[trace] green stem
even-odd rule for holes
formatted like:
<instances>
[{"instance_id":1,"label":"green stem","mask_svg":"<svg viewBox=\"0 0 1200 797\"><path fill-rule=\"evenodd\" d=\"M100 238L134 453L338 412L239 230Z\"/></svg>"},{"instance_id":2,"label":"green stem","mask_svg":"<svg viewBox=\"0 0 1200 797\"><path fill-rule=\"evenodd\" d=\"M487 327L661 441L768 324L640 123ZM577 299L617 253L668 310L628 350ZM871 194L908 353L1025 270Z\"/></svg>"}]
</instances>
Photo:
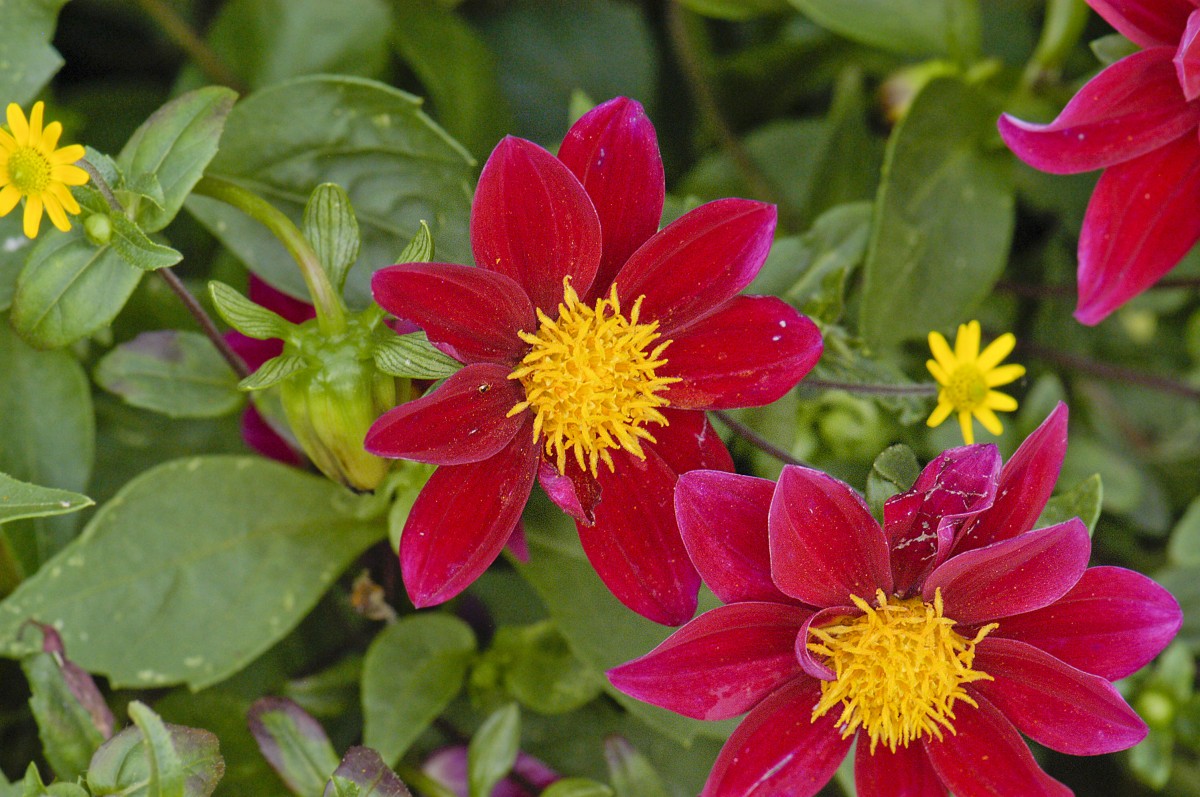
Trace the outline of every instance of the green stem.
<instances>
[{"instance_id":1,"label":"green stem","mask_svg":"<svg viewBox=\"0 0 1200 797\"><path fill-rule=\"evenodd\" d=\"M768 441L749 427L736 420L725 411L716 410L711 413L736 435L744 439L751 445L785 464L798 465L804 466L806 463Z\"/></svg>"},{"instance_id":2,"label":"green stem","mask_svg":"<svg viewBox=\"0 0 1200 797\"><path fill-rule=\"evenodd\" d=\"M939 389L938 385L930 384L896 385L892 384L869 384L826 380L807 378L801 382L800 388L811 388L827 390L842 390L847 392L883 396L928 396L935 395Z\"/></svg>"},{"instance_id":3,"label":"green stem","mask_svg":"<svg viewBox=\"0 0 1200 797\"><path fill-rule=\"evenodd\" d=\"M402 761L393 769L406 785L412 787L427 797L455 797L454 793L414 766Z\"/></svg>"},{"instance_id":4,"label":"green stem","mask_svg":"<svg viewBox=\"0 0 1200 797\"><path fill-rule=\"evenodd\" d=\"M281 211L258 195L231 182L219 178L206 176L196 185L194 192L229 204L264 225L281 243L297 263L305 282L317 314L320 329L327 336L340 334L347 328L344 308L315 252L298 227Z\"/></svg>"},{"instance_id":5,"label":"green stem","mask_svg":"<svg viewBox=\"0 0 1200 797\"><path fill-rule=\"evenodd\" d=\"M1021 87L1025 90L1033 90L1050 76L1055 75L1080 38L1088 21L1089 9L1083 0L1048 0L1043 26L1038 43L1023 73Z\"/></svg>"},{"instance_id":6,"label":"green stem","mask_svg":"<svg viewBox=\"0 0 1200 797\"><path fill-rule=\"evenodd\" d=\"M247 93L247 88L222 60L176 11L161 0L136 0L144 12L154 20L169 38L183 50L200 69L209 80L232 88L242 94Z\"/></svg>"}]
</instances>

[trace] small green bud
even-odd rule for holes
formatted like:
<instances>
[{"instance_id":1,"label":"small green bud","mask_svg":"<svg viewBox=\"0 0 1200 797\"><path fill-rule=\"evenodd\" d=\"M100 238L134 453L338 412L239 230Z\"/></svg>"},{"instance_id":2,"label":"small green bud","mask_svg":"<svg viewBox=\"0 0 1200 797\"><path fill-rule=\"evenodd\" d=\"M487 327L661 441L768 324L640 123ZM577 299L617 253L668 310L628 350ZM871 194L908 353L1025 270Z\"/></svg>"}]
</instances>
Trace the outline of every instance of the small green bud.
<instances>
[{"instance_id":1,"label":"small green bud","mask_svg":"<svg viewBox=\"0 0 1200 797\"><path fill-rule=\"evenodd\" d=\"M1169 728L1175 717L1177 708L1171 697L1155 689L1150 689L1139 695L1135 702L1135 707L1139 715L1153 728Z\"/></svg>"},{"instance_id":2,"label":"small green bud","mask_svg":"<svg viewBox=\"0 0 1200 797\"><path fill-rule=\"evenodd\" d=\"M111 242L113 230L112 220L105 214L101 213L95 213L90 215L84 220L83 227L86 235L91 243L97 246L105 246Z\"/></svg>"}]
</instances>

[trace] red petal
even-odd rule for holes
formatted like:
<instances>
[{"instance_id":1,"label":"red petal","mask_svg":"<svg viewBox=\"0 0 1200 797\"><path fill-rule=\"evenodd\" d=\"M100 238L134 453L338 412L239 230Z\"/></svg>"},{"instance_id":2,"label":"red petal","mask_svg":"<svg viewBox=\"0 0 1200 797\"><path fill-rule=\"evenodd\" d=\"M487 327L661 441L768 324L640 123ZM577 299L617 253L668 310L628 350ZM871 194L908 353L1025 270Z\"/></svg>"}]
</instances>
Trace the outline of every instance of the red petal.
<instances>
[{"instance_id":1,"label":"red petal","mask_svg":"<svg viewBox=\"0 0 1200 797\"><path fill-rule=\"evenodd\" d=\"M807 647L810 640L810 630L841 622L846 618L862 617L863 611L856 606L834 606L820 610L808 618L795 639L795 655L806 673L821 680L836 680L836 674L820 654L815 654Z\"/></svg>"},{"instance_id":2,"label":"red petal","mask_svg":"<svg viewBox=\"0 0 1200 797\"><path fill-rule=\"evenodd\" d=\"M1000 468L1000 456L995 446L988 444L961 447L946 451L926 466L911 489L888 500L884 509L884 529L891 552L891 565L897 594L905 595L948 555L959 528L981 511L991 506L995 496Z\"/></svg>"},{"instance_id":3,"label":"red petal","mask_svg":"<svg viewBox=\"0 0 1200 797\"><path fill-rule=\"evenodd\" d=\"M1127 749L1145 738L1148 728L1107 680L1075 669L1033 646L1014 640L988 637L977 645L973 668L991 675L995 681L982 680L971 684L972 691L983 694L1025 735L1050 749L1073 755L1097 755Z\"/></svg>"},{"instance_id":4,"label":"red petal","mask_svg":"<svg viewBox=\"0 0 1200 797\"><path fill-rule=\"evenodd\" d=\"M998 541L1014 537L1030 529L1045 507L1056 483L1067 447L1068 407L1060 401L1047 418L1020 446L1001 471L995 500L990 508L967 522L954 545L955 553L982 547Z\"/></svg>"},{"instance_id":5,"label":"red petal","mask_svg":"<svg viewBox=\"0 0 1200 797\"><path fill-rule=\"evenodd\" d=\"M780 688L748 714L723 747L700 797L812 797L830 780L849 748L853 737L844 739L836 728L837 712L830 712L813 722L810 715L820 696L819 681L802 675Z\"/></svg>"},{"instance_id":6,"label":"red petal","mask_svg":"<svg viewBox=\"0 0 1200 797\"><path fill-rule=\"evenodd\" d=\"M576 523L585 553L600 577L616 597L629 608L647 618L666 625L679 625L691 618L695 611L700 579L684 548L674 516L673 493L676 477L674 471L652 450L646 450L644 461L622 450L611 451L615 469L612 473L601 463L597 480L601 490L601 498L595 509L595 524Z\"/></svg>"},{"instance_id":7,"label":"red petal","mask_svg":"<svg viewBox=\"0 0 1200 797\"><path fill-rule=\"evenodd\" d=\"M1142 574L1116 567L1094 567L1088 569L1073 588L1061 599L1042 609L1006 618L995 633L1036 646L1073 667L1110 680L1123 678L1144 666L1168 645L1180 628L1183 619L1179 604L1167 590Z\"/></svg>"},{"instance_id":8,"label":"red petal","mask_svg":"<svg viewBox=\"0 0 1200 797\"><path fill-rule=\"evenodd\" d=\"M401 567L406 589L414 605L421 608L448 601L469 586L494 561L509 539L530 494L539 452L532 439L532 426L530 422L518 431L506 448L492 458L471 464L441 467L436 470L412 507L403 531L400 546Z\"/></svg>"},{"instance_id":9,"label":"red petal","mask_svg":"<svg viewBox=\"0 0 1200 797\"><path fill-rule=\"evenodd\" d=\"M315 310L312 305L278 290L265 281L252 273L248 280L248 297L255 303L278 314L288 321L294 324L299 324L315 317Z\"/></svg>"},{"instance_id":10,"label":"red petal","mask_svg":"<svg viewBox=\"0 0 1200 797\"><path fill-rule=\"evenodd\" d=\"M526 564L529 560L529 551L523 525L519 519L509 536L505 548L519 561Z\"/></svg>"},{"instance_id":11,"label":"red petal","mask_svg":"<svg viewBox=\"0 0 1200 797\"><path fill-rule=\"evenodd\" d=\"M923 600L933 601L936 588L942 588L945 616L965 625L975 625L1047 606L1067 593L1079 580L1086 568L1091 546L1086 527L1079 519L1073 519L1061 524L1034 531L982 548L956 555L933 571L922 588Z\"/></svg>"},{"instance_id":12,"label":"red petal","mask_svg":"<svg viewBox=\"0 0 1200 797\"><path fill-rule=\"evenodd\" d=\"M372 279L373 296L382 307L402 319L413 321L426 331L428 338L462 362L516 363L529 347L516 335L519 330L533 330L537 324L533 308L523 289L506 276L478 268L444 263L413 263L387 267L376 271Z\"/></svg>"},{"instance_id":13,"label":"red petal","mask_svg":"<svg viewBox=\"0 0 1200 797\"><path fill-rule=\"evenodd\" d=\"M784 683L803 673L793 651L797 631L810 612L799 607L766 602L744 602L716 608L694 619L645 656L609 671L609 680L621 691L643 701L695 719L710 720L728 719L750 710Z\"/></svg>"},{"instance_id":14,"label":"red petal","mask_svg":"<svg viewBox=\"0 0 1200 797\"><path fill-rule=\"evenodd\" d=\"M775 401L792 389L813 367L822 353L823 343L816 325L785 302L775 297L750 297L738 296L711 314L679 331L664 353L667 361L660 375L681 378L681 382L671 385L665 394L672 406L690 409L718 409L759 406Z\"/></svg>"},{"instance_id":15,"label":"red petal","mask_svg":"<svg viewBox=\"0 0 1200 797\"><path fill-rule=\"evenodd\" d=\"M507 378L510 369L498 365L481 363L465 367L449 377L441 387L418 399L397 406L376 420L367 433L363 446L370 452L380 456L406 459L441 465L459 465L488 459L500 452L528 421L531 413L521 412L512 417L506 417L511 408L524 399L523 388L515 381Z\"/></svg>"},{"instance_id":16,"label":"red petal","mask_svg":"<svg viewBox=\"0 0 1200 797\"><path fill-rule=\"evenodd\" d=\"M1173 60L1179 81L1188 102L1200 97L1200 9L1192 12L1188 19L1185 31Z\"/></svg>"},{"instance_id":17,"label":"red petal","mask_svg":"<svg viewBox=\"0 0 1200 797\"><path fill-rule=\"evenodd\" d=\"M603 243L603 253L590 298L595 299L604 294L620 269L636 249L656 232L661 219L665 193L664 172L654 128L640 104L628 98L618 97L596 107L579 119L568 132L558 151L558 157L576 175L591 199L599 216Z\"/></svg>"},{"instance_id":18,"label":"red petal","mask_svg":"<svg viewBox=\"0 0 1200 797\"><path fill-rule=\"evenodd\" d=\"M772 500L768 519L772 578L783 592L811 606L822 607L843 605L851 593L872 602L878 589L891 594L892 582L885 538L862 498L847 485L819 471L791 465L784 467Z\"/></svg>"},{"instance_id":19,"label":"red petal","mask_svg":"<svg viewBox=\"0 0 1200 797\"><path fill-rule=\"evenodd\" d=\"M871 753L869 744L861 743L856 747L854 777L857 797L944 797L946 790L933 768L922 746L915 744L897 747L894 753L881 744Z\"/></svg>"},{"instance_id":20,"label":"red petal","mask_svg":"<svg viewBox=\"0 0 1200 797\"><path fill-rule=\"evenodd\" d=\"M658 320L663 338L671 338L676 331L724 304L754 279L769 252L776 222L775 206L742 199L724 199L708 203L691 211L652 237L631 256L616 278L619 297L628 304L642 295L641 318L646 322Z\"/></svg>"},{"instance_id":21,"label":"red petal","mask_svg":"<svg viewBox=\"0 0 1200 797\"><path fill-rule=\"evenodd\" d=\"M1126 57L1106 68L1081 88L1054 121L1044 125L1025 122L1005 114L999 118L999 131L1006 144L1019 158L1039 170L1059 174L1074 173L1103 168L1130 160L1160 147L1194 129L1200 119L1200 105L1189 104L1183 94L1172 59L1174 48L1158 47Z\"/></svg>"},{"instance_id":22,"label":"red petal","mask_svg":"<svg viewBox=\"0 0 1200 797\"><path fill-rule=\"evenodd\" d=\"M1173 45L1177 43L1195 6L1187 0L1087 0L1088 4L1118 31L1142 47L1152 47L1158 45Z\"/></svg>"},{"instance_id":23,"label":"red petal","mask_svg":"<svg viewBox=\"0 0 1200 797\"><path fill-rule=\"evenodd\" d=\"M265 420L252 403L246 406L240 420L240 428L243 441L253 450L264 456L294 467L304 467L307 460Z\"/></svg>"},{"instance_id":24,"label":"red petal","mask_svg":"<svg viewBox=\"0 0 1200 797\"><path fill-rule=\"evenodd\" d=\"M1023 797L1072 797L1072 791L1042 771L1012 724L985 698L977 695L978 709L959 703L954 722L955 733L945 733L942 741L927 737L922 743L933 767L945 786L958 797L995 797L999 795L1019 795Z\"/></svg>"},{"instance_id":25,"label":"red petal","mask_svg":"<svg viewBox=\"0 0 1200 797\"><path fill-rule=\"evenodd\" d=\"M1159 149L1106 170L1098 182L1086 211L1078 247L1079 302L1074 316L1083 324L1096 325L1115 309L1150 286L1176 265L1200 236L1200 213L1195 212L1200 192L1200 145L1194 130Z\"/></svg>"},{"instance_id":26,"label":"red petal","mask_svg":"<svg viewBox=\"0 0 1200 797\"><path fill-rule=\"evenodd\" d=\"M538 474L539 483L552 501L575 520L591 524L594 520L594 508L600 497L600 489L598 483L587 472L580 470L572 458L566 461L567 474L560 474L555 466L543 458L539 465Z\"/></svg>"},{"instance_id":27,"label":"red petal","mask_svg":"<svg viewBox=\"0 0 1200 797\"><path fill-rule=\"evenodd\" d=\"M723 442L703 412L665 408L661 412L668 420L668 426L651 426L656 442L649 444L676 474L699 469L733 471L734 463Z\"/></svg>"},{"instance_id":28,"label":"red petal","mask_svg":"<svg viewBox=\"0 0 1200 797\"><path fill-rule=\"evenodd\" d=\"M674 505L681 534L689 555L703 580L724 603L756 600L788 603L792 600L778 590L771 579L768 537L768 514L775 485L771 480L711 470L695 470L680 476L675 489Z\"/></svg>"},{"instance_id":29,"label":"red petal","mask_svg":"<svg viewBox=\"0 0 1200 797\"><path fill-rule=\"evenodd\" d=\"M477 266L509 276L523 287L535 306L554 316L563 296L563 278L571 275L574 289L583 296L592 284L601 256L601 229L596 212L582 185L560 160L532 142L510 136L499 142L482 170L472 207L470 236Z\"/></svg>"}]
</instances>

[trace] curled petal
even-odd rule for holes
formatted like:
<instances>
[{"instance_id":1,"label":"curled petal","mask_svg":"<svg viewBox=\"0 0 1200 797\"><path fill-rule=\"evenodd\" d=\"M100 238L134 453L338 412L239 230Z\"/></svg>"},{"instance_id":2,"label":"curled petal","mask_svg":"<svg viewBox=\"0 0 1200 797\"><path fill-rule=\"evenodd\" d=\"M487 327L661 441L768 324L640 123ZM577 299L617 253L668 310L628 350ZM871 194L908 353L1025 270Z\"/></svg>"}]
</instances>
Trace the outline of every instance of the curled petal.
<instances>
[{"instance_id":1,"label":"curled petal","mask_svg":"<svg viewBox=\"0 0 1200 797\"><path fill-rule=\"evenodd\" d=\"M894 753L884 745L879 745L872 754L869 744L860 744L856 747L854 774L857 797L894 797L899 794L905 797L944 797L946 791L928 759L923 747L917 744L898 746Z\"/></svg>"},{"instance_id":2,"label":"curled petal","mask_svg":"<svg viewBox=\"0 0 1200 797\"><path fill-rule=\"evenodd\" d=\"M799 607L767 602L742 602L716 608L694 619L645 656L609 671L609 679L618 689L638 699L696 719L711 720L727 719L748 711L783 684L803 673L792 651L797 630L811 612Z\"/></svg>"},{"instance_id":3,"label":"curled petal","mask_svg":"<svg viewBox=\"0 0 1200 797\"><path fill-rule=\"evenodd\" d=\"M596 480L578 466L574 459L568 458L566 462L566 474L559 473L555 465L544 459L539 463L538 476L539 483L552 501L575 520L589 524L594 522L594 508L600 497L600 489Z\"/></svg>"},{"instance_id":4,"label":"curled petal","mask_svg":"<svg viewBox=\"0 0 1200 797\"><path fill-rule=\"evenodd\" d=\"M1176 45L1195 6L1187 0L1088 0L1088 4L1102 17L1119 32L1142 47L1152 47L1160 45Z\"/></svg>"},{"instance_id":5,"label":"curled petal","mask_svg":"<svg viewBox=\"0 0 1200 797\"><path fill-rule=\"evenodd\" d=\"M1200 97L1200 9L1196 9L1188 18L1186 27L1173 61L1180 84L1188 102Z\"/></svg>"}]
</instances>

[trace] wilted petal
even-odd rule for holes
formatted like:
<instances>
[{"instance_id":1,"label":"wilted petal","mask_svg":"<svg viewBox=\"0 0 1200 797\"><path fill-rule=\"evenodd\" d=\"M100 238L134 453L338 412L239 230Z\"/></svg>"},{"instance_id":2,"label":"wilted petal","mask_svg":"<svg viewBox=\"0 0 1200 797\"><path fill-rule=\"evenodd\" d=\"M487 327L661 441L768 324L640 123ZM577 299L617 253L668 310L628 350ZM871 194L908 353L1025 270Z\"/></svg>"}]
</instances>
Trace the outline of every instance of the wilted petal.
<instances>
[{"instance_id":1,"label":"wilted petal","mask_svg":"<svg viewBox=\"0 0 1200 797\"><path fill-rule=\"evenodd\" d=\"M856 747L854 777L857 797L944 797L946 790L930 763L923 747L918 744L897 747L895 752L880 744L871 754L869 744L861 743Z\"/></svg>"},{"instance_id":2,"label":"wilted petal","mask_svg":"<svg viewBox=\"0 0 1200 797\"><path fill-rule=\"evenodd\" d=\"M1083 324L1095 325L1120 306L1152 285L1179 262L1200 236L1200 214L1195 211L1200 190L1200 143L1194 130L1156 150L1106 170L1096 185L1085 215L1078 248L1078 268L1079 302L1074 316Z\"/></svg>"},{"instance_id":3,"label":"wilted petal","mask_svg":"<svg viewBox=\"0 0 1200 797\"><path fill-rule=\"evenodd\" d=\"M693 409L716 409L759 406L775 401L792 389L813 367L821 355L823 344L817 325L777 297L748 297L738 296L715 312L677 332L664 353L667 363L661 370L661 376L678 377L683 381L670 386L664 394L673 407Z\"/></svg>"},{"instance_id":4,"label":"wilted petal","mask_svg":"<svg viewBox=\"0 0 1200 797\"><path fill-rule=\"evenodd\" d=\"M1147 727L1107 680L1071 667L1035 647L1015 640L988 637L977 645L973 668L991 675L994 680L982 680L971 684L972 691L983 694L1025 735L1050 749L1073 755L1096 755L1127 749L1145 738Z\"/></svg>"},{"instance_id":5,"label":"wilted petal","mask_svg":"<svg viewBox=\"0 0 1200 797\"><path fill-rule=\"evenodd\" d=\"M535 305L553 317L563 297L563 278L570 275L574 289L582 295L590 288L601 258L601 226L594 207L579 181L561 161L532 142L510 136L500 141L484 166L477 186L471 214L470 236L477 266L509 276L521 286Z\"/></svg>"},{"instance_id":6,"label":"wilted petal","mask_svg":"<svg viewBox=\"0 0 1200 797\"><path fill-rule=\"evenodd\" d=\"M657 231L662 214L665 191L664 172L654 128L638 101L617 97L593 108L571 127L559 148L558 157L576 175L594 204L601 226L603 253L590 298L597 298L606 292L616 274L632 253Z\"/></svg>"},{"instance_id":7,"label":"wilted petal","mask_svg":"<svg viewBox=\"0 0 1200 797\"><path fill-rule=\"evenodd\" d=\"M690 557L703 580L724 603L753 600L783 602L792 602L771 581L768 535L768 515L775 484L767 479L709 470L695 470L680 476L675 489L674 505L681 534Z\"/></svg>"},{"instance_id":8,"label":"wilted petal","mask_svg":"<svg viewBox=\"0 0 1200 797\"><path fill-rule=\"evenodd\" d=\"M751 709L781 685L803 673L793 651L797 630L811 612L800 607L766 602L743 602L715 608L691 621L648 654L607 672L610 681L621 691L643 701L689 717L706 720L728 719Z\"/></svg>"},{"instance_id":9,"label":"wilted petal","mask_svg":"<svg viewBox=\"0 0 1200 797\"><path fill-rule=\"evenodd\" d=\"M1176 45L1195 6L1187 0L1087 0L1088 4L1120 33L1142 47L1152 47L1158 45Z\"/></svg>"},{"instance_id":10,"label":"wilted petal","mask_svg":"<svg viewBox=\"0 0 1200 797\"><path fill-rule=\"evenodd\" d=\"M801 675L777 690L748 714L723 747L709 776L701 797L810 797L818 792L831 778L850 747L853 737L844 739L836 728L836 712L831 712L812 722L811 713L820 696L819 681Z\"/></svg>"},{"instance_id":11,"label":"wilted petal","mask_svg":"<svg viewBox=\"0 0 1200 797\"><path fill-rule=\"evenodd\" d=\"M533 330L538 325L532 306L522 287L504 275L464 265L437 263L411 263L382 268L374 273L372 280L373 295L381 306L399 318L414 322L425 330L430 340L462 362L487 362L515 364L529 347L516 335L519 330Z\"/></svg>"},{"instance_id":12,"label":"wilted petal","mask_svg":"<svg viewBox=\"0 0 1200 797\"><path fill-rule=\"evenodd\" d=\"M1174 48L1156 47L1123 58L1102 71L1080 89L1055 120L1048 124L1029 123L1005 114L999 118L999 131L1006 144L1022 160L1040 170L1057 174L1075 173L1103 168L1130 160L1160 147L1194 129L1200 120L1200 105L1189 104L1184 95L1172 60Z\"/></svg>"},{"instance_id":13,"label":"wilted petal","mask_svg":"<svg viewBox=\"0 0 1200 797\"><path fill-rule=\"evenodd\" d=\"M922 596L925 601L933 601L937 587L942 590L945 616L965 625L979 624L1044 607L1066 594L1079 580L1086 568L1091 546L1086 527L1079 519L1073 519L1061 524L1030 532L989 546L953 556L932 572L923 586Z\"/></svg>"},{"instance_id":14,"label":"wilted petal","mask_svg":"<svg viewBox=\"0 0 1200 797\"><path fill-rule=\"evenodd\" d=\"M1178 602L1167 590L1142 574L1118 567L1094 567L1088 569L1073 588L1059 600L1042 609L1005 618L996 634L1023 641L1045 651L1073 667L1110 680L1122 678L1140 669L1167 646L1179 630L1183 618Z\"/></svg>"},{"instance_id":15,"label":"wilted petal","mask_svg":"<svg viewBox=\"0 0 1200 797\"><path fill-rule=\"evenodd\" d=\"M775 229L776 213L774 206L743 199L722 199L699 206L653 236L631 256L616 278L618 293L623 302L632 302L642 295L641 317L644 322L659 320L662 337L671 339L676 331L724 304L754 279L768 254Z\"/></svg>"},{"instance_id":16,"label":"wilted petal","mask_svg":"<svg viewBox=\"0 0 1200 797\"><path fill-rule=\"evenodd\" d=\"M893 591L886 539L862 498L847 485L819 471L790 465L783 469L772 502L768 519L772 578L783 592L807 604L820 608L845 604L851 594L873 601L876 590Z\"/></svg>"},{"instance_id":17,"label":"wilted petal","mask_svg":"<svg viewBox=\"0 0 1200 797\"><path fill-rule=\"evenodd\" d=\"M416 500L403 530L400 546L401 568L406 589L414 605L421 608L441 603L455 596L471 584L495 559L506 544L531 492L539 451L532 439L532 426L530 421L515 434L508 446L490 459L464 465L444 466L437 469Z\"/></svg>"}]
</instances>

